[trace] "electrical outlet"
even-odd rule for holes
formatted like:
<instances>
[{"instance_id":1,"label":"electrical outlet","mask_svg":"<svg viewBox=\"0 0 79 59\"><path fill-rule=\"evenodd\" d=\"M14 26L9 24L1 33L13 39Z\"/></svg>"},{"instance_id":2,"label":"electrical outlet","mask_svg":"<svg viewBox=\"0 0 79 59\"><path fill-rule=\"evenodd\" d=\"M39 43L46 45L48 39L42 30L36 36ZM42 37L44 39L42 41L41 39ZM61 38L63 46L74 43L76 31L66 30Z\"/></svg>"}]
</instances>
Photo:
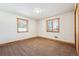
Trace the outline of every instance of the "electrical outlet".
<instances>
[{"instance_id":1,"label":"electrical outlet","mask_svg":"<svg viewBox=\"0 0 79 59\"><path fill-rule=\"evenodd\" d=\"M58 38L58 36L54 36L54 38Z\"/></svg>"}]
</instances>

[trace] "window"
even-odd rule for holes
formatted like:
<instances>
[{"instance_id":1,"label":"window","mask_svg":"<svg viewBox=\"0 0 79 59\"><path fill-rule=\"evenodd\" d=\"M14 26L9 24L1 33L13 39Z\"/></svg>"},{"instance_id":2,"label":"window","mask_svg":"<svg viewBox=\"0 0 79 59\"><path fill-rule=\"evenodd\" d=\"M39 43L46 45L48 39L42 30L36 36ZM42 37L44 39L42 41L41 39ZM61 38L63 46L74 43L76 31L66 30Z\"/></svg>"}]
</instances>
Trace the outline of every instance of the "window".
<instances>
[{"instance_id":1,"label":"window","mask_svg":"<svg viewBox=\"0 0 79 59\"><path fill-rule=\"evenodd\" d=\"M59 18L54 18L56 19L48 19L47 22L47 32L59 32Z\"/></svg>"},{"instance_id":2,"label":"window","mask_svg":"<svg viewBox=\"0 0 79 59\"><path fill-rule=\"evenodd\" d=\"M20 32L18 33L23 32L28 32L28 20L19 18L17 18L17 32Z\"/></svg>"}]
</instances>

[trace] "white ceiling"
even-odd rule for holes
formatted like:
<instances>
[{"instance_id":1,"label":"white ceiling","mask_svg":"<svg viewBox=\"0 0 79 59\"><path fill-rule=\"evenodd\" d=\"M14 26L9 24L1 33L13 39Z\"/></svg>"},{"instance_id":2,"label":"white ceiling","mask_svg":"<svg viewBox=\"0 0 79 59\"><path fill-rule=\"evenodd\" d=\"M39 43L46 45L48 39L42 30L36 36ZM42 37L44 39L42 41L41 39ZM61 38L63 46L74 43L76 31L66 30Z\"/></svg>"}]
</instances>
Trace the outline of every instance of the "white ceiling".
<instances>
[{"instance_id":1,"label":"white ceiling","mask_svg":"<svg viewBox=\"0 0 79 59\"><path fill-rule=\"evenodd\" d=\"M73 11L74 7L74 4L72 3L0 3L0 10L12 13L25 16L33 19L41 19L47 17L49 17L60 14L71 11ZM41 13L38 14L34 12L34 9L37 8L41 10Z\"/></svg>"}]
</instances>

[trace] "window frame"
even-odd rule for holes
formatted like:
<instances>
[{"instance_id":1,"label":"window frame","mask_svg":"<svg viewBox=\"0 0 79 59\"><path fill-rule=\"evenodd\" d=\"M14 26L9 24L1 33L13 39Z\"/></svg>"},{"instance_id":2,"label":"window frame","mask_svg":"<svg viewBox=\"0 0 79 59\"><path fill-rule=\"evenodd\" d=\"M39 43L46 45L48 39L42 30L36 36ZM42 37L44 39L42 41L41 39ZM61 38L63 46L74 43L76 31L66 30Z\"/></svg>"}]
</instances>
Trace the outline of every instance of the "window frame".
<instances>
[{"instance_id":1,"label":"window frame","mask_svg":"<svg viewBox=\"0 0 79 59\"><path fill-rule=\"evenodd\" d=\"M28 20L27 19L17 18L17 33L21 33L28 32ZM26 27L26 31L19 31L19 20L25 21L27 25Z\"/></svg>"},{"instance_id":2,"label":"window frame","mask_svg":"<svg viewBox=\"0 0 79 59\"><path fill-rule=\"evenodd\" d=\"M60 32L60 18L55 18L51 19L47 19L46 22L47 32L56 32L57 33ZM54 25L53 26L54 21L53 23L54 20L58 20L58 27L57 31L56 31L53 29ZM52 21L52 31L49 31L48 25L48 21Z\"/></svg>"}]
</instances>

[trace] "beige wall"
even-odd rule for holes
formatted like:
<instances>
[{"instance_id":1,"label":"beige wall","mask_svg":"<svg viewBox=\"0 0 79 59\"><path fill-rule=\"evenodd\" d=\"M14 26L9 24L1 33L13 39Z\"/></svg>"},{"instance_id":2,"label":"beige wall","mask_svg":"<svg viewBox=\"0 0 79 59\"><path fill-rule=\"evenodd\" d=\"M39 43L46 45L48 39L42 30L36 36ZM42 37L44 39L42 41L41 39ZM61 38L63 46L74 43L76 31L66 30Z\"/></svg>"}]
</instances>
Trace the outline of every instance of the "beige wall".
<instances>
[{"instance_id":1,"label":"beige wall","mask_svg":"<svg viewBox=\"0 0 79 59\"><path fill-rule=\"evenodd\" d=\"M31 37L35 37L37 35L36 32L36 21L32 19L27 19L29 18L23 17L18 15L12 14L5 12L0 11L0 44L9 42L14 41L21 39L26 39ZM29 31L30 32L21 33L17 33L17 24L16 20L17 16L23 18L30 20L29 21L29 25L28 23L29 27L28 25L29 29L28 27Z\"/></svg>"},{"instance_id":2,"label":"beige wall","mask_svg":"<svg viewBox=\"0 0 79 59\"><path fill-rule=\"evenodd\" d=\"M39 29L39 36L50 38L58 40L67 42L71 43L75 43L74 40L75 42L74 37L74 13L72 12L67 12L69 13L64 13L64 14L52 17L49 18L54 18L59 17L60 19L60 32L59 33L47 32L46 31L46 19L40 20L39 23L40 24ZM53 37L55 36L59 37L57 38Z\"/></svg>"},{"instance_id":3,"label":"beige wall","mask_svg":"<svg viewBox=\"0 0 79 59\"><path fill-rule=\"evenodd\" d=\"M60 19L60 32L59 33L47 32L46 31L46 20L45 19L41 20L35 20L27 18L29 21L29 25L28 23L29 27L28 25L29 29L29 32L21 33L17 33L16 29L17 31L17 28L16 23L17 25L16 20L17 16L23 18L27 19L26 18L26 17L21 16L9 13L0 11L0 44L9 42L14 41L21 39L25 39L33 37L40 36L54 39L67 42L74 43L74 17L73 19L74 15L73 12L69 12L61 15L55 16L53 17L59 17ZM58 38L54 38L54 36L58 36Z\"/></svg>"}]
</instances>

